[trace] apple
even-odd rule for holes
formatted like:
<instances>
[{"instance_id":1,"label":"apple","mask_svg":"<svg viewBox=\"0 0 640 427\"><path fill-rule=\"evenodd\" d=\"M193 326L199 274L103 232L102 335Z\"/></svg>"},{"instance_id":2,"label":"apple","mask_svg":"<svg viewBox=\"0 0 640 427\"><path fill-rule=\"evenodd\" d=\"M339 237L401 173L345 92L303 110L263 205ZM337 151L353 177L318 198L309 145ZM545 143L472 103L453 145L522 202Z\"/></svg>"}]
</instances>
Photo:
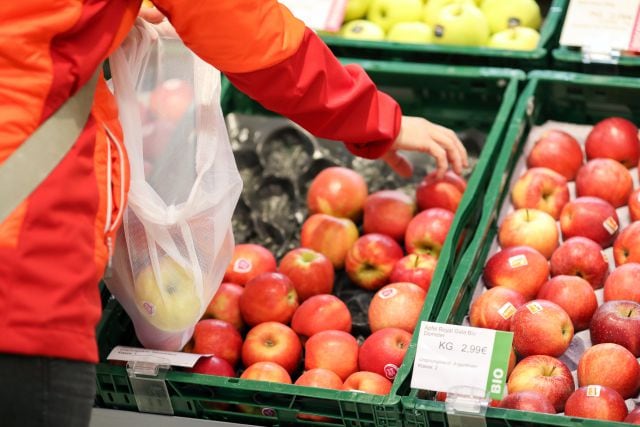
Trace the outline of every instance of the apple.
<instances>
[{"instance_id":1,"label":"apple","mask_svg":"<svg viewBox=\"0 0 640 427\"><path fill-rule=\"evenodd\" d=\"M492 34L496 33L512 27L526 27L538 30L542 20L540 8L535 0L483 0L481 7L482 11L486 17Z\"/></svg>"},{"instance_id":2,"label":"apple","mask_svg":"<svg viewBox=\"0 0 640 427\"><path fill-rule=\"evenodd\" d=\"M305 371L295 382L296 385L303 386L338 390L342 390L343 386L343 380L335 373L330 370L321 368L316 368ZM331 422L336 421L331 418L323 416L301 413L297 418L320 422Z\"/></svg>"},{"instance_id":3,"label":"apple","mask_svg":"<svg viewBox=\"0 0 640 427\"><path fill-rule=\"evenodd\" d=\"M429 254L414 254L406 255L395 263L391 272L390 278L390 282L408 282L416 284L426 291L428 291L437 265L437 258Z\"/></svg>"},{"instance_id":4,"label":"apple","mask_svg":"<svg viewBox=\"0 0 640 427\"><path fill-rule=\"evenodd\" d=\"M307 247L323 254L332 262L334 268L339 269L343 267L347 253L351 247L359 237L359 232L355 224L350 220L346 218L338 218L325 214L314 214L305 220L302 226L301 231L300 243L302 247Z\"/></svg>"},{"instance_id":5,"label":"apple","mask_svg":"<svg viewBox=\"0 0 640 427\"><path fill-rule=\"evenodd\" d=\"M194 332L192 339L193 343L192 353L211 355L219 357L227 361L233 368L240 358L241 351L243 342L242 337L236 328L232 325L224 321L215 319L205 319L200 321L195 325Z\"/></svg>"},{"instance_id":6,"label":"apple","mask_svg":"<svg viewBox=\"0 0 640 427\"><path fill-rule=\"evenodd\" d=\"M590 347L580 358L577 373L579 386L598 385L609 387L618 392L624 398L631 398L636 396L640 382L640 367L636 358L631 352L622 346L612 343L602 343Z\"/></svg>"},{"instance_id":7,"label":"apple","mask_svg":"<svg viewBox=\"0 0 640 427\"><path fill-rule=\"evenodd\" d=\"M526 161L528 167L546 167L555 171L562 175L569 181L573 181L584 161L584 156L579 142L571 135L561 130L553 129L545 132L538 138L528 155Z\"/></svg>"},{"instance_id":8,"label":"apple","mask_svg":"<svg viewBox=\"0 0 640 427\"><path fill-rule=\"evenodd\" d=\"M484 283L489 289L497 286L506 287L516 291L523 295L528 300L535 298L540 288L549 279L549 263L545 257L537 250L528 246L512 246L503 249L493 255L487 260L483 272Z\"/></svg>"},{"instance_id":9,"label":"apple","mask_svg":"<svg viewBox=\"0 0 640 427\"><path fill-rule=\"evenodd\" d=\"M620 223L615 208L608 202L602 199L595 197L585 197L577 198L566 204L561 213L560 218L560 226L563 239L566 240L575 236L581 236L589 238L597 243L603 248L610 247L617 235Z\"/></svg>"},{"instance_id":10,"label":"apple","mask_svg":"<svg viewBox=\"0 0 640 427\"><path fill-rule=\"evenodd\" d=\"M608 387L599 385L588 385L590 386L581 387L571 394L567 400L565 408L565 416L587 418L612 421L622 421L628 416L628 410L624 401L618 392Z\"/></svg>"},{"instance_id":11,"label":"apple","mask_svg":"<svg viewBox=\"0 0 640 427\"><path fill-rule=\"evenodd\" d=\"M245 366L249 366L257 362L266 361L274 362L285 368L291 374L295 371L302 357L302 346L298 337L294 330L284 324L277 322L268 321L257 325L248 332L242 346L242 361Z\"/></svg>"},{"instance_id":12,"label":"apple","mask_svg":"<svg viewBox=\"0 0 640 427\"><path fill-rule=\"evenodd\" d=\"M520 356L543 355L558 357L566 351L574 335L574 328L570 317L562 307L550 301L538 299L529 302L519 307L511 319L511 330L514 334L513 339L513 345L516 351Z\"/></svg>"},{"instance_id":13,"label":"apple","mask_svg":"<svg viewBox=\"0 0 640 427\"><path fill-rule=\"evenodd\" d=\"M392 385L391 381L379 374L373 372L363 371L352 373L344 382L343 387L344 390L365 392L366 393L380 395L386 395L390 392Z\"/></svg>"},{"instance_id":14,"label":"apple","mask_svg":"<svg viewBox=\"0 0 640 427\"><path fill-rule=\"evenodd\" d=\"M515 210L506 215L499 227L498 232L498 240L500 245L503 249L513 246L529 246L540 252L546 259L550 258L552 254L558 246L559 237L555 219L547 213L537 209L524 208Z\"/></svg>"},{"instance_id":15,"label":"apple","mask_svg":"<svg viewBox=\"0 0 640 427\"><path fill-rule=\"evenodd\" d=\"M440 12L444 7L453 4L460 4L464 3L469 4L473 6L477 6L475 0L427 0L423 10L423 21L432 27L435 23Z\"/></svg>"},{"instance_id":16,"label":"apple","mask_svg":"<svg viewBox=\"0 0 640 427\"><path fill-rule=\"evenodd\" d=\"M365 17L371 2L371 0L348 0L345 11L344 20L346 22L351 21L357 19L361 19Z\"/></svg>"},{"instance_id":17,"label":"apple","mask_svg":"<svg viewBox=\"0 0 640 427\"><path fill-rule=\"evenodd\" d=\"M475 5L467 3L456 3L445 6L441 9L433 23L435 44L446 45L481 46L486 45L490 36L490 32L489 25L486 18L480 10Z\"/></svg>"},{"instance_id":18,"label":"apple","mask_svg":"<svg viewBox=\"0 0 640 427\"><path fill-rule=\"evenodd\" d=\"M429 254L438 257L445 241L449 230L453 222L454 214L450 211L440 208L431 208L418 213L411 221L408 226L405 235L405 247L408 253Z\"/></svg>"},{"instance_id":19,"label":"apple","mask_svg":"<svg viewBox=\"0 0 640 427\"><path fill-rule=\"evenodd\" d=\"M384 40L385 36L385 32L378 24L362 19L357 19L345 23L341 28L339 33L344 39L379 41Z\"/></svg>"},{"instance_id":20,"label":"apple","mask_svg":"<svg viewBox=\"0 0 640 427\"><path fill-rule=\"evenodd\" d=\"M574 379L571 372L563 362L553 357L545 355L535 355L524 358L516 365L508 379L507 388L510 394L525 391L531 391L539 393L546 396L557 412L561 412L567 399L575 389Z\"/></svg>"},{"instance_id":21,"label":"apple","mask_svg":"<svg viewBox=\"0 0 640 427\"><path fill-rule=\"evenodd\" d=\"M623 118L617 117L610 117L599 122L593 127L585 142L585 146L586 154L588 159L597 158L608 158L616 160L629 169L637 166L640 159L640 137L638 133L638 128L631 122Z\"/></svg>"},{"instance_id":22,"label":"apple","mask_svg":"<svg viewBox=\"0 0 640 427\"><path fill-rule=\"evenodd\" d=\"M534 29L529 28L527 27L520 26L516 27L510 28L494 33L490 38L488 44L489 47L500 49L529 51L536 49L540 40L540 33Z\"/></svg>"},{"instance_id":23,"label":"apple","mask_svg":"<svg viewBox=\"0 0 640 427\"><path fill-rule=\"evenodd\" d=\"M168 256L162 256L158 262L157 271L153 268L153 264L146 266L136 277L134 283L134 299L140 313L149 324L160 330L170 332L178 332L193 327L201 316L204 309L203 303L197 290L192 273L184 268Z\"/></svg>"},{"instance_id":24,"label":"apple","mask_svg":"<svg viewBox=\"0 0 640 427\"><path fill-rule=\"evenodd\" d=\"M298 334L305 337L309 337L319 332L326 330L338 330L347 332L351 332L352 324L352 317L350 312L345 303L336 296L328 294L316 295L303 302L294 314L291 323L292 329Z\"/></svg>"},{"instance_id":25,"label":"apple","mask_svg":"<svg viewBox=\"0 0 640 427\"><path fill-rule=\"evenodd\" d=\"M211 318L223 320L231 324L239 330L243 330L244 324L240 311L239 301L244 289L241 285L226 282L221 284L205 311L203 318Z\"/></svg>"},{"instance_id":26,"label":"apple","mask_svg":"<svg viewBox=\"0 0 640 427\"><path fill-rule=\"evenodd\" d=\"M627 202L628 207L631 221L635 221L640 220L640 187L631 193Z\"/></svg>"},{"instance_id":27,"label":"apple","mask_svg":"<svg viewBox=\"0 0 640 427\"><path fill-rule=\"evenodd\" d=\"M552 276L563 275L569 275L578 276L586 280L594 289L598 289L602 287L609 272L609 263L606 255L599 244L586 237L577 236L566 239L554 252L550 261L550 270Z\"/></svg>"},{"instance_id":28,"label":"apple","mask_svg":"<svg viewBox=\"0 0 640 427\"><path fill-rule=\"evenodd\" d=\"M512 189L511 194L513 205L516 209L527 208L534 208L545 212L552 216L554 219L558 219L561 211L565 204L569 201L570 197L568 184L566 178L560 174L550 169L542 167L536 167L529 169L517 179Z\"/></svg>"},{"instance_id":29,"label":"apple","mask_svg":"<svg viewBox=\"0 0 640 427\"><path fill-rule=\"evenodd\" d=\"M234 283L243 286L251 279L262 273L269 272L275 272L277 268L277 263L273 254L265 247L257 244L246 243L236 245L230 262L225 272L223 281Z\"/></svg>"},{"instance_id":30,"label":"apple","mask_svg":"<svg viewBox=\"0 0 640 427\"><path fill-rule=\"evenodd\" d=\"M336 166L325 168L312 179L307 192L307 204L310 214L322 213L338 217L348 218L355 221L360 219L368 193L367 185L363 177L357 172L345 167Z\"/></svg>"},{"instance_id":31,"label":"apple","mask_svg":"<svg viewBox=\"0 0 640 427\"><path fill-rule=\"evenodd\" d=\"M625 423L636 424L640 424L640 407L636 406L628 415L624 420Z\"/></svg>"},{"instance_id":32,"label":"apple","mask_svg":"<svg viewBox=\"0 0 640 427\"><path fill-rule=\"evenodd\" d=\"M388 282L393 267L397 261L403 257L403 251L401 247L395 240L388 236L376 233L362 235L354 244L347 253L345 261L345 270L350 280L360 287L369 290L376 290L380 288Z\"/></svg>"},{"instance_id":33,"label":"apple","mask_svg":"<svg viewBox=\"0 0 640 427\"><path fill-rule=\"evenodd\" d=\"M187 372L210 375L229 377L235 377L236 375L233 366L226 360L216 356L202 356L195 364L192 368L187 369Z\"/></svg>"},{"instance_id":34,"label":"apple","mask_svg":"<svg viewBox=\"0 0 640 427\"><path fill-rule=\"evenodd\" d=\"M537 298L553 302L563 308L569 316L572 322L575 331L580 331L588 328L590 321L598 306L596 295L591 285L584 279L580 277L571 275L558 275L553 277L543 285L538 293Z\"/></svg>"},{"instance_id":35,"label":"apple","mask_svg":"<svg viewBox=\"0 0 640 427\"><path fill-rule=\"evenodd\" d=\"M615 240L613 247L613 253L615 265L618 266L628 263L636 263L640 262L640 221L635 221L622 230Z\"/></svg>"},{"instance_id":36,"label":"apple","mask_svg":"<svg viewBox=\"0 0 640 427\"><path fill-rule=\"evenodd\" d=\"M592 344L609 343L613 343L621 345L631 352L636 357L640 357L640 304L632 301L624 301L615 300L606 302L599 306L592 318L590 325L590 333Z\"/></svg>"},{"instance_id":37,"label":"apple","mask_svg":"<svg viewBox=\"0 0 640 427\"><path fill-rule=\"evenodd\" d=\"M263 322L274 321L288 324L299 305L298 298L293 284L288 277L280 273L262 273L262 274L250 280L245 286L244 291L240 298L239 305L242 316L246 324L253 326Z\"/></svg>"},{"instance_id":38,"label":"apple","mask_svg":"<svg viewBox=\"0 0 640 427\"><path fill-rule=\"evenodd\" d=\"M194 95L192 86L186 81L175 77L162 82L152 90L149 100L149 109L162 120L174 123L178 122L189 109L192 104Z\"/></svg>"},{"instance_id":39,"label":"apple","mask_svg":"<svg viewBox=\"0 0 640 427\"><path fill-rule=\"evenodd\" d=\"M274 382L288 384L292 384L291 378L286 369L274 362L258 362L247 367L241 374L240 378L261 381Z\"/></svg>"},{"instance_id":40,"label":"apple","mask_svg":"<svg viewBox=\"0 0 640 427\"><path fill-rule=\"evenodd\" d=\"M367 15L368 20L377 24L386 32L394 25L400 22L419 21L422 15L422 0L372 0Z\"/></svg>"},{"instance_id":41,"label":"apple","mask_svg":"<svg viewBox=\"0 0 640 427\"><path fill-rule=\"evenodd\" d=\"M432 32L432 28L424 22L413 21L411 22L399 22L390 27L386 36L386 40L394 42L409 43L426 43L424 44L432 43L433 37Z\"/></svg>"},{"instance_id":42,"label":"apple","mask_svg":"<svg viewBox=\"0 0 640 427\"><path fill-rule=\"evenodd\" d=\"M603 295L604 301L621 300L628 300L640 303L640 264L631 262L621 265L613 270L607 278L605 282Z\"/></svg>"},{"instance_id":43,"label":"apple","mask_svg":"<svg viewBox=\"0 0 640 427\"><path fill-rule=\"evenodd\" d=\"M358 344L355 338L347 332L336 330L325 330L315 334L308 339L305 344L305 358L304 365L306 370L317 368L322 368L330 370L337 374L343 381L350 375L358 370L358 357L359 349Z\"/></svg>"},{"instance_id":44,"label":"apple","mask_svg":"<svg viewBox=\"0 0 640 427\"><path fill-rule=\"evenodd\" d=\"M424 177L417 187L416 192L416 198L419 210L421 211L432 208L442 208L455 212L461 200L467 185L465 180L460 176L449 170L442 177L438 177L437 172L431 172Z\"/></svg>"},{"instance_id":45,"label":"apple","mask_svg":"<svg viewBox=\"0 0 640 427\"><path fill-rule=\"evenodd\" d=\"M514 393L511 393L501 400L498 407L505 409L511 409L531 412L555 414L556 410L547 397L539 392L533 391L525 391L527 390Z\"/></svg>"},{"instance_id":46,"label":"apple","mask_svg":"<svg viewBox=\"0 0 640 427\"><path fill-rule=\"evenodd\" d=\"M373 333L365 339L360 349L358 360L360 370L377 373L385 377L390 380L394 379L403 360L408 347L411 341L412 334L402 329L396 328L384 328Z\"/></svg>"},{"instance_id":47,"label":"apple","mask_svg":"<svg viewBox=\"0 0 640 427\"><path fill-rule=\"evenodd\" d=\"M417 285L409 282L398 282L389 284L378 290L371 300L368 310L368 322L372 333L382 329L391 327L406 330L412 334L418 322L426 296L426 291Z\"/></svg>"},{"instance_id":48,"label":"apple","mask_svg":"<svg viewBox=\"0 0 640 427\"><path fill-rule=\"evenodd\" d=\"M304 301L314 295L331 293L334 285L335 274L333 265L329 259L321 253L309 248L295 248L286 253L279 263L278 271L285 275L291 280L298 295L299 301Z\"/></svg>"},{"instance_id":49,"label":"apple","mask_svg":"<svg viewBox=\"0 0 640 427\"><path fill-rule=\"evenodd\" d=\"M610 203L616 208L626 205L633 189L633 182L632 177L628 169L616 160L605 158L596 158L589 161L580 168L576 177L576 193L578 197L587 196L598 197Z\"/></svg>"},{"instance_id":50,"label":"apple","mask_svg":"<svg viewBox=\"0 0 640 427\"><path fill-rule=\"evenodd\" d=\"M469 315L470 326L506 331L510 331L511 318L518 308L527 302L526 298L517 291L506 287L499 286L488 290L480 295L471 303Z\"/></svg>"},{"instance_id":51,"label":"apple","mask_svg":"<svg viewBox=\"0 0 640 427\"><path fill-rule=\"evenodd\" d=\"M363 230L365 234L374 233L378 233L387 235L398 241L402 240L408 225L415 213L416 209L416 205L412 198L406 194L398 190L383 190L370 194L365 201L363 217Z\"/></svg>"}]
</instances>

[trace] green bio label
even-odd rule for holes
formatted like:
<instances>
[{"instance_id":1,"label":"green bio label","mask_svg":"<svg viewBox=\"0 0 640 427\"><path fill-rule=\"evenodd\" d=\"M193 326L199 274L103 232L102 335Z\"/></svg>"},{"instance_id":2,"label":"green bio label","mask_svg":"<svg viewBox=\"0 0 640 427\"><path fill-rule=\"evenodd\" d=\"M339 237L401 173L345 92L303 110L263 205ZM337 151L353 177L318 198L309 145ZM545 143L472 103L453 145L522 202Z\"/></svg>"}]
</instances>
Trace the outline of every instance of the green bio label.
<instances>
[{"instance_id":1,"label":"green bio label","mask_svg":"<svg viewBox=\"0 0 640 427\"><path fill-rule=\"evenodd\" d=\"M499 400L504 397L505 385L507 377L508 366L512 345L513 334L508 332L496 331L491 359L489 367L489 381L488 379L486 390L491 398Z\"/></svg>"}]
</instances>

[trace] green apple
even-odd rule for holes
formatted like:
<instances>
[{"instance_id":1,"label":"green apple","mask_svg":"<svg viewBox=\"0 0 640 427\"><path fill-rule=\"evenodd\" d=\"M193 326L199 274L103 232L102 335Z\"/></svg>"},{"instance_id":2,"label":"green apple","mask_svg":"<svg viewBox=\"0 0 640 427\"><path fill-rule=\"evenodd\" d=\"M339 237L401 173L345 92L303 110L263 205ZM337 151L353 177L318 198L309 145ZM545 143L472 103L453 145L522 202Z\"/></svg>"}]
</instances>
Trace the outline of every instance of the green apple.
<instances>
[{"instance_id":1,"label":"green apple","mask_svg":"<svg viewBox=\"0 0 640 427\"><path fill-rule=\"evenodd\" d=\"M391 27L387 34L387 40L396 42L415 43L433 43L432 29L425 22L400 22Z\"/></svg>"},{"instance_id":2,"label":"green apple","mask_svg":"<svg viewBox=\"0 0 640 427\"><path fill-rule=\"evenodd\" d=\"M480 10L472 4L452 4L444 7L439 13L434 26L434 43L446 45L481 46L486 45L490 37L489 27L486 19Z\"/></svg>"},{"instance_id":3,"label":"green apple","mask_svg":"<svg viewBox=\"0 0 640 427\"><path fill-rule=\"evenodd\" d=\"M384 30L378 24L365 20L353 20L343 25L340 31L341 36L348 39L367 40L384 40L385 36Z\"/></svg>"},{"instance_id":4,"label":"green apple","mask_svg":"<svg viewBox=\"0 0 640 427\"><path fill-rule=\"evenodd\" d=\"M370 6L371 0L348 0L345 12L344 20L345 22L357 19L361 19L365 17Z\"/></svg>"},{"instance_id":5,"label":"green apple","mask_svg":"<svg viewBox=\"0 0 640 427\"><path fill-rule=\"evenodd\" d=\"M514 50L532 50L536 48L540 38L540 34L534 29L526 27L513 27L496 33L491 36L488 46L494 48Z\"/></svg>"},{"instance_id":6,"label":"green apple","mask_svg":"<svg viewBox=\"0 0 640 427\"><path fill-rule=\"evenodd\" d=\"M421 18L423 5L421 0L372 0L367 16L368 20L378 24L386 33L393 25L400 22L419 21Z\"/></svg>"},{"instance_id":7,"label":"green apple","mask_svg":"<svg viewBox=\"0 0 640 427\"><path fill-rule=\"evenodd\" d=\"M448 5L460 3L464 3L471 4L475 6L476 4L475 0L428 0L424 6L423 11L422 20L429 25L433 27L441 9Z\"/></svg>"},{"instance_id":8,"label":"green apple","mask_svg":"<svg viewBox=\"0 0 640 427\"><path fill-rule=\"evenodd\" d=\"M539 5L537 4L536 0L484 0L481 7L482 12L484 13L489 23L490 29L492 34L511 27L520 26L531 28L538 30L540 27L542 19Z\"/></svg>"}]
</instances>

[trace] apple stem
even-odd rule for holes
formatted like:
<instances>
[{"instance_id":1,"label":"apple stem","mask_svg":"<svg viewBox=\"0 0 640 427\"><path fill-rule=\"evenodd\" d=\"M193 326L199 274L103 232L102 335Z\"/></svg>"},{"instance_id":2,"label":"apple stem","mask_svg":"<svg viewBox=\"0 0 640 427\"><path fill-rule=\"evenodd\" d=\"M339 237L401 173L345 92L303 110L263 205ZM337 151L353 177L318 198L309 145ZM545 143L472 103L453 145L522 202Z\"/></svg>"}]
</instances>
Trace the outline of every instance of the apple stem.
<instances>
[{"instance_id":1,"label":"apple stem","mask_svg":"<svg viewBox=\"0 0 640 427\"><path fill-rule=\"evenodd\" d=\"M418 267L419 259L419 255L416 254L414 258L414 263L413 267L416 268Z\"/></svg>"},{"instance_id":2,"label":"apple stem","mask_svg":"<svg viewBox=\"0 0 640 427\"><path fill-rule=\"evenodd\" d=\"M633 309L630 309L627 315L627 317L631 317L632 313L633 313Z\"/></svg>"},{"instance_id":3,"label":"apple stem","mask_svg":"<svg viewBox=\"0 0 640 427\"><path fill-rule=\"evenodd\" d=\"M529 209L525 209L526 219L527 222L531 221L530 220Z\"/></svg>"}]
</instances>

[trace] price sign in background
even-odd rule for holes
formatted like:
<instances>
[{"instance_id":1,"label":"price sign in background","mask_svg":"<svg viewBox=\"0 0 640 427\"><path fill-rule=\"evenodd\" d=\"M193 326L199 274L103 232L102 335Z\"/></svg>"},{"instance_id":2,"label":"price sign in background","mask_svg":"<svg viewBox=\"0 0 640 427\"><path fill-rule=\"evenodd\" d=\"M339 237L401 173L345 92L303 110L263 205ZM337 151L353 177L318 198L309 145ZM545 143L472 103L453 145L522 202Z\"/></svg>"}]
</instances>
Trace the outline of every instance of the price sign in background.
<instances>
[{"instance_id":1,"label":"price sign in background","mask_svg":"<svg viewBox=\"0 0 640 427\"><path fill-rule=\"evenodd\" d=\"M303 21L310 28L319 31L326 31L335 32L339 30L343 22L346 8L347 0L279 0L279 2L285 5L292 13L297 18Z\"/></svg>"},{"instance_id":2,"label":"price sign in background","mask_svg":"<svg viewBox=\"0 0 640 427\"><path fill-rule=\"evenodd\" d=\"M411 385L412 388L436 391L448 391L454 387L465 386L486 390L490 398L501 399L504 393L506 377L513 337L513 333L486 329L427 322L421 322L420 331Z\"/></svg>"}]
</instances>

